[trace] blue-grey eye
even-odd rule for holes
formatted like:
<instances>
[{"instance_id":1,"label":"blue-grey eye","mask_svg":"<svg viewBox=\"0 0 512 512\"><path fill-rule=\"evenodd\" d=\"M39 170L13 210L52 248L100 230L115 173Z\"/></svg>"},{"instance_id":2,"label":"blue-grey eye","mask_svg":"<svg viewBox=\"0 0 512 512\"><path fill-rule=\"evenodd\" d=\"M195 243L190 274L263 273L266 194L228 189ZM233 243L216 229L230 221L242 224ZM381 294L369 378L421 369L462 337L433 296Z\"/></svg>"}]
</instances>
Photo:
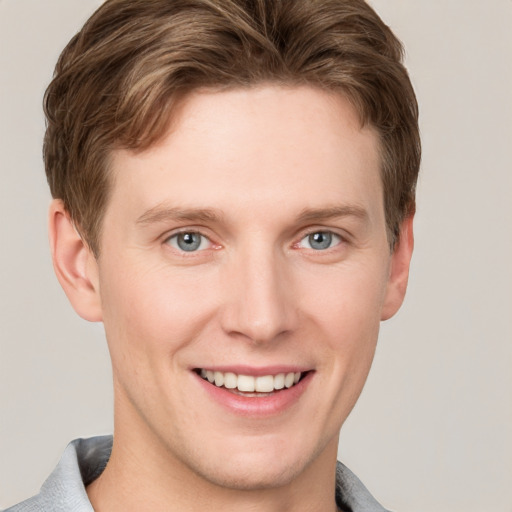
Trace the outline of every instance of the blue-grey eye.
<instances>
[{"instance_id":1,"label":"blue-grey eye","mask_svg":"<svg viewBox=\"0 0 512 512\"><path fill-rule=\"evenodd\" d=\"M182 251L188 252L192 252L200 250L207 248L209 242L206 237L197 232L184 232L171 236L167 242L173 247Z\"/></svg>"},{"instance_id":2,"label":"blue-grey eye","mask_svg":"<svg viewBox=\"0 0 512 512\"><path fill-rule=\"evenodd\" d=\"M319 231L310 234L300 241L300 245L306 248L320 251L328 249L337 244L342 240L338 235L328 231Z\"/></svg>"}]
</instances>

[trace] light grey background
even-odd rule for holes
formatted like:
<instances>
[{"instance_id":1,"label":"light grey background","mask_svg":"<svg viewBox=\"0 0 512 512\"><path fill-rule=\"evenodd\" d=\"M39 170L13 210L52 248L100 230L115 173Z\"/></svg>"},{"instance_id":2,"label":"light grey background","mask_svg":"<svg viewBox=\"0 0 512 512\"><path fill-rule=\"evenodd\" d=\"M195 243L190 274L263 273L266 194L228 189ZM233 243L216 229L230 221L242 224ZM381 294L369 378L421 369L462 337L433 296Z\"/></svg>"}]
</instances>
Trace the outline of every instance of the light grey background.
<instances>
[{"instance_id":1,"label":"light grey background","mask_svg":"<svg viewBox=\"0 0 512 512\"><path fill-rule=\"evenodd\" d=\"M406 44L407 62L420 102L424 152L416 226L416 246L409 292L403 309L396 318L384 324L374 366L364 393L342 432L340 456L389 509L411 512L512 512L512 158L512 0L372 0L372 4ZM101 326L88 324L75 315L54 278L47 246L46 213L49 200L40 154L43 125L41 98L60 50L101 1L97 0L0 0L0 292L0 509L36 492L71 438L111 432L112 426L110 367Z\"/></svg>"}]
</instances>

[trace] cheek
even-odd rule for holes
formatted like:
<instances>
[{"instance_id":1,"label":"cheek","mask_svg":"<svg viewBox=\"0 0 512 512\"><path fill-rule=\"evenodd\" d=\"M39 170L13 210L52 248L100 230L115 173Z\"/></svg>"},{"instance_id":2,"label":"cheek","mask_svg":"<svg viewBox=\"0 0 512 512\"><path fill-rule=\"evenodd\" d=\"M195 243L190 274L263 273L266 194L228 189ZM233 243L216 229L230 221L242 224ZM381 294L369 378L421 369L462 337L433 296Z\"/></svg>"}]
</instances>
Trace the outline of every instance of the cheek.
<instances>
[{"instance_id":1,"label":"cheek","mask_svg":"<svg viewBox=\"0 0 512 512\"><path fill-rule=\"evenodd\" d=\"M209 281L204 277L195 276L186 270L171 272L165 269L155 267L144 269L136 266L124 265L124 272L119 267L110 271L105 268L105 278L101 287L103 312L105 328L113 358L121 351L124 359L129 352L134 364L140 364L141 358L158 360L160 356L173 354L184 344L193 339L196 333L211 315L214 308L214 301L203 283Z\"/></svg>"},{"instance_id":2,"label":"cheek","mask_svg":"<svg viewBox=\"0 0 512 512\"><path fill-rule=\"evenodd\" d=\"M387 272L385 265L368 262L362 264L341 266L328 268L323 271L308 275L304 273L307 277L302 279L301 292L303 310L308 311L333 333L347 333L351 330L355 336L359 332L363 337L368 328L368 334L375 333L375 325L379 326L381 313L386 292Z\"/></svg>"},{"instance_id":3,"label":"cheek","mask_svg":"<svg viewBox=\"0 0 512 512\"><path fill-rule=\"evenodd\" d=\"M303 303L303 311L308 311L310 316L310 324L318 336L320 330L324 343L319 343L317 349L322 351L326 372L335 388L354 396L354 402L363 385L371 365L379 332L381 312L386 290L386 270L382 265L367 265L338 268L331 272L320 281L326 284L321 291L318 286L314 287L314 283L319 284L320 280L317 279L307 284L308 294L304 291L302 295L307 303Z\"/></svg>"}]
</instances>

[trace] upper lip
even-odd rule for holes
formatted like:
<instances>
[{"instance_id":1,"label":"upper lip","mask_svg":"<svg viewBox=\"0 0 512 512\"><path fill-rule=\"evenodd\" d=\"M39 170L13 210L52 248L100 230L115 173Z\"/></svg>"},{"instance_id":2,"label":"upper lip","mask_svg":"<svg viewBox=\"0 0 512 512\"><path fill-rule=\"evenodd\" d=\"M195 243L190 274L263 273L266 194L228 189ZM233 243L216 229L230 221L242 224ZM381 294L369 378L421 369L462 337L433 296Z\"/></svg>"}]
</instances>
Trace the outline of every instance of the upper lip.
<instances>
[{"instance_id":1,"label":"upper lip","mask_svg":"<svg viewBox=\"0 0 512 512\"><path fill-rule=\"evenodd\" d=\"M282 373L295 373L299 372L302 373L313 370L312 368L303 366L293 365L274 365L262 367L257 367L245 365L206 365L204 366L199 366L192 368L195 370L201 370L201 369L226 373L233 373L239 375L245 375L257 377L259 376L274 375Z\"/></svg>"}]
</instances>

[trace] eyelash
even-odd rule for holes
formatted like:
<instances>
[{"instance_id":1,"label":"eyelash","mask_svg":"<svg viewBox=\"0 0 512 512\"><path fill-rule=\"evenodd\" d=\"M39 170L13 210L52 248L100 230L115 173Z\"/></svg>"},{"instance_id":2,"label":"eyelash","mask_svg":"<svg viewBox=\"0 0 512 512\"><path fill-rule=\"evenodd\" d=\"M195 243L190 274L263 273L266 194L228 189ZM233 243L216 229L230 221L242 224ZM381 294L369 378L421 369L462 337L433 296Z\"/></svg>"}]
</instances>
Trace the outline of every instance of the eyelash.
<instances>
[{"instance_id":1,"label":"eyelash","mask_svg":"<svg viewBox=\"0 0 512 512\"><path fill-rule=\"evenodd\" d=\"M342 236L330 230L319 229L321 230L315 230L305 234L295 246L300 247L300 244L307 239L310 246L311 247L307 247L308 250L312 250L316 252L323 252L333 248L337 246L343 242ZM316 249L311 246L311 237L317 235L327 236L328 241L328 246L324 248L320 249ZM322 241L318 242L322 244Z\"/></svg>"},{"instance_id":2,"label":"eyelash","mask_svg":"<svg viewBox=\"0 0 512 512\"><path fill-rule=\"evenodd\" d=\"M199 231L195 230L184 230L173 234L169 236L165 239L165 243L169 245L179 252L192 254L207 249L204 247L200 248L206 240L210 245L213 245L209 237L205 235ZM192 250L188 251L179 246L179 237L186 235L196 236L200 237L199 246ZM176 244L171 243L175 239Z\"/></svg>"},{"instance_id":3,"label":"eyelash","mask_svg":"<svg viewBox=\"0 0 512 512\"><path fill-rule=\"evenodd\" d=\"M165 239L165 243L169 245L179 253L192 255L210 248L214 245L210 238L206 235L197 230L189 229L172 234ZM342 236L330 230L322 229L318 229L304 233L298 242L294 243L292 247L298 249L302 248L313 251L318 253L328 251L341 244L345 240ZM179 237L184 235L196 236L200 237L197 247L192 242L190 246L192 250L188 250L180 246ZM328 246L320 249L311 248L311 238L315 235L320 235L327 236ZM309 243L309 247L304 247L301 245L306 239ZM209 245L209 247L202 247L206 241ZM323 243L321 239L318 243Z\"/></svg>"}]
</instances>

